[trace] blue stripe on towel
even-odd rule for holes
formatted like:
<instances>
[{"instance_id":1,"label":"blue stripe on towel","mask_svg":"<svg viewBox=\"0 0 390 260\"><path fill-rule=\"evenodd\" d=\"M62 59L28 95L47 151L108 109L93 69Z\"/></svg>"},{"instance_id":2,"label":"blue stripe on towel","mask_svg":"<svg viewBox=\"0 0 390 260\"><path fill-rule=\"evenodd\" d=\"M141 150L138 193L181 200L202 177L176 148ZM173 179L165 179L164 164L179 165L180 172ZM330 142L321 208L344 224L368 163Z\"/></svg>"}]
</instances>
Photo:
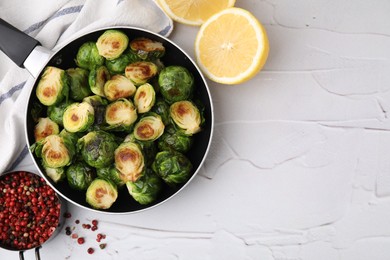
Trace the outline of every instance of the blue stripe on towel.
<instances>
[{"instance_id":1,"label":"blue stripe on towel","mask_svg":"<svg viewBox=\"0 0 390 260\"><path fill-rule=\"evenodd\" d=\"M166 26L163 30L162 30L159 32L157 33L164 36L168 34L167 33L171 30L171 25Z\"/></svg>"},{"instance_id":2,"label":"blue stripe on towel","mask_svg":"<svg viewBox=\"0 0 390 260\"><path fill-rule=\"evenodd\" d=\"M0 104L1 106L2 102L9 98L17 91L21 90L24 86L25 85L26 81L25 81L21 83L17 85L16 85L10 89L10 90L5 93L1 95L0 96Z\"/></svg>"},{"instance_id":3,"label":"blue stripe on towel","mask_svg":"<svg viewBox=\"0 0 390 260\"><path fill-rule=\"evenodd\" d=\"M28 148L26 144L22 151L17 158L7 170L7 171L11 171L12 170L26 157L28 153Z\"/></svg>"},{"instance_id":4,"label":"blue stripe on towel","mask_svg":"<svg viewBox=\"0 0 390 260\"><path fill-rule=\"evenodd\" d=\"M24 33L28 34L38 29L44 25L44 24L53 19L59 17L69 14L77 13L80 12L83 6L84 5L80 5L78 6L74 6L70 7L60 10L50 17L45 20L41 21L30 26L30 27L23 31Z\"/></svg>"}]
</instances>

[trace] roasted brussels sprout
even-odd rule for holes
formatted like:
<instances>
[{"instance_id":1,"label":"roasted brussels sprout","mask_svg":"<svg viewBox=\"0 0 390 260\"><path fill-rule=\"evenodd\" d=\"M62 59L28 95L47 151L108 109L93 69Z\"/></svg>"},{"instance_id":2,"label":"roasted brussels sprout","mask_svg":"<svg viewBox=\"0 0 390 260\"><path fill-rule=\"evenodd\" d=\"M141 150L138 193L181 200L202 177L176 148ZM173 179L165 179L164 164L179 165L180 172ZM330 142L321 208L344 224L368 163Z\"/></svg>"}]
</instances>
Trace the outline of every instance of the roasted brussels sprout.
<instances>
[{"instance_id":1,"label":"roasted brussels sprout","mask_svg":"<svg viewBox=\"0 0 390 260\"><path fill-rule=\"evenodd\" d=\"M117 185L117 187L121 187L126 183L121 179L121 175L120 172L116 169L114 165L108 167L97 169L97 175L99 178L106 179L113 182L113 183Z\"/></svg>"},{"instance_id":2,"label":"roasted brussels sprout","mask_svg":"<svg viewBox=\"0 0 390 260\"><path fill-rule=\"evenodd\" d=\"M145 61L142 61L138 62L132 63L126 66L125 71L125 76L129 79L137 86L141 85L148 82L148 80L157 75L158 71L158 67L152 62Z\"/></svg>"},{"instance_id":3,"label":"roasted brussels sprout","mask_svg":"<svg viewBox=\"0 0 390 260\"><path fill-rule=\"evenodd\" d=\"M86 102L82 102L80 103L74 103L68 106L65 110L63 117L63 122L64 128L68 131L73 133L78 132L83 132L87 130L94 122L94 111L93 106Z\"/></svg>"},{"instance_id":4,"label":"roasted brussels sprout","mask_svg":"<svg viewBox=\"0 0 390 260\"><path fill-rule=\"evenodd\" d=\"M80 161L81 162L76 162L70 165L66 170L66 175L69 186L74 189L79 190L86 190L96 176L95 170L84 162Z\"/></svg>"},{"instance_id":5,"label":"roasted brussels sprout","mask_svg":"<svg viewBox=\"0 0 390 260\"><path fill-rule=\"evenodd\" d=\"M110 72L110 73L115 74L123 74L127 65L141 60L134 52L130 51L125 51L122 55L115 59L111 60L106 60L105 65Z\"/></svg>"},{"instance_id":6,"label":"roasted brussels sprout","mask_svg":"<svg viewBox=\"0 0 390 260\"><path fill-rule=\"evenodd\" d=\"M34 135L36 143L37 142L41 140L50 135L59 133L59 128L58 124L57 124L49 118L40 118L35 126L34 131Z\"/></svg>"},{"instance_id":7,"label":"roasted brussels sprout","mask_svg":"<svg viewBox=\"0 0 390 260\"><path fill-rule=\"evenodd\" d=\"M99 37L96 43L97 48L100 55L104 57L108 60L116 59L117 58L125 51L128 46L129 39L128 39L127 35L122 32L118 30L107 30Z\"/></svg>"},{"instance_id":8,"label":"roasted brussels sprout","mask_svg":"<svg viewBox=\"0 0 390 260\"><path fill-rule=\"evenodd\" d=\"M145 83L137 88L136 91L134 98L134 103L137 109L138 113L145 113L151 110L155 103L156 95L155 91L153 87L153 86L148 83Z\"/></svg>"},{"instance_id":9,"label":"roasted brussels sprout","mask_svg":"<svg viewBox=\"0 0 390 260\"><path fill-rule=\"evenodd\" d=\"M65 167L55 168L44 167L45 172L48 177L53 180L54 183L57 183L65 179L66 174L65 171Z\"/></svg>"},{"instance_id":10,"label":"roasted brussels sprout","mask_svg":"<svg viewBox=\"0 0 390 260\"><path fill-rule=\"evenodd\" d=\"M61 136L57 135L51 135L40 141L38 146L36 148L36 154L38 157L42 157L43 165L44 167L53 168L58 168L62 167L67 166L72 162L73 157L75 153L75 148L73 144L70 140L66 138L62 138Z\"/></svg>"},{"instance_id":11,"label":"roasted brussels sprout","mask_svg":"<svg viewBox=\"0 0 390 260\"><path fill-rule=\"evenodd\" d=\"M175 124L181 129L182 129L184 134L189 135L195 134L201 130L200 126L202 122L202 118L198 109L192 102L188 101L178 101L170 106L170 115Z\"/></svg>"},{"instance_id":12,"label":"roasted brussels sprout","mask_svg":"<svg viewBox=\"0 0 390 260\"><path fill-rule=\"evenodd\" d=\"M142 205L150 204L151 202L155 201L158 195L162 188L162 180L154 172L147 168L144 173L139 179L134 182L128 181L126 184L128 190L130 194L136 201Z\"/></svg>"},{"instance_id":13,"label":"roasted brussels sprout","mask_svg":"<svg viewBox=\"0 0 390 260\"><path fill-rule=\"evenodd\" d=\"M183 183L189 179L191 175L192 165L188 158L179 152L173 151L162 151L157 154L155 160L152 165L153 171L159 176L169 185L173 186L177 184Z\"/></svg>"},{"instance_id":14,"label":"roasted brussels sprout","mask_svg":"<svg viewBox=\"0 0 390 260\"><path fill-rule=\"evenodd\" d=\"M151 112L153 112L159 115L160 115L161 118L164 124L164 125L168 125L170 122L170 106L161 98L157 98L155 103L151 110Z\"/></svg>"},{"instance_id":15,"label":"roasted brussels sprout","mask_svg":"<svg viewBox=\"0 0 390 260\"><path fill-rule=\"evenodd\" d=\"M104 94L108 100L112 101L116 100L120 98L125 98L133 96L136 91L136 87L134 85L129 79L122 75L118 74L116 75L115 75L109 80L105 83L104 88Z\"/></svg>"},{"instance_id":16,"label":"roasted brussels sprout","mask_svg":"<svg viewBox=\"0 0 390 260\"><path fill-rule=\"evenodd\" d=\"M50 119L56 123L61 126L63 126L63 115L67 106L75 102L72 100L65 100L60 103L55 105L49 106L47 109L47 115Z\"/></svg>"},{"instance_id":17,"label":"roasted brussels sprout","mask_svg":"<svg viewBox=\"0 0 390 260\"><path fill-rule=\"evenodd\" d=\"M146 60L146 59L150 60L154 60L162 57L165 53L165 48L161 42L150 40L152 39L146 38L136 38L130 42L130 47L141 59Z\"/></svg>"},{"instance_id":18,"label":"roasted brussels sprout","mask_svg":"<svg viewBox=\"0 0 390 260\"><path fill-rule=\"evenodd\" d=\"M193 141L192 136L186 135L176 129L173 125L170 125L165 128L163 135L158 139L158 147L160 151L166 150L164 151L174 150L182 153L186 153L191 148Z\"/></svg>"},{"instance_id":19,"label":"roasted brussels sprout","mask_svg":"<svg viewBox=\"0 0 390 260\"><path fill-rule=\"evenodd\" d=\"M171 104L178 101L186 100L192 97L194 86L194 80L193 76L185 67L179 66L168 66L161 71L159 75L158 80L160 87L160 91L163 97L168 104Z\"/></svg>"},{"instance_id":20,"label":"roasted brussels sprout","mask_svg":"<svg viewBox=\"0 0 390 260\"><path fill-rule=\"evenodd\" d=\"M105 116L105 120L108 125L107 129L121 131L126 130L130 130L134 123L137 119L137 113L135 107L131 101L123 98L121 98L109 104L106 109Z\"/></svg>"},{"instance_id":21,"label":"roasted brussels sprout","mask_svg":"<svg viewBox=\"0 0 390 260\"><path fill-rule=\"evenodd\" d=\"M153 163L155 156L157 153L157 147L154 141L142 141L135 138L134 133L130 133L132 134L127 135L124 140L123 142L134 142L140 145L142 151L144 156L145 165L148 166L149 166Z\"/></svg>"},{"instance_id":22,"label":"roasted brussels sprout","mask_svg":"<svg viewBox=\"0 0 390 260\"><path fill-rule=\"evenodd\" d=\"M98 168L103 168L108 166L113 163L114 159L114 152L117 147L117 144L114 136L106 132L100 130L98 131L93 131L88 133L79 139L77 143L77 148L81 153L82 157L87 164L93 167Z\"/></svg>"},{"instance_id":23,"label":"roasted brussels sprout","mask_svg":"<svg viewBox=\"0 0 390 260\"><path fill-rule=\"evenodd\" d=\"M88 81L89 81L89 85L92 92L93 93L100 96L105 97L104 92L104 86L107 80L108 80L112 77L111 76L108 70L105 66L100 66L90 71Z\"/></svg>"},{"instance_id":24,"label":"roasted brussels sprout","mask_svg":"<svg viewBox=\"0 0 390 260\"><path fill-rule=\"evenodd\" d=\"M95 125L100 125L104 122L106 105L108 104L108 101L104 98L98 95L93 95L83 99L83 102L87 102L87 103L91 104L94 110L95 117L94 122Z\"/></svg>"},{"instance_id":25,"label":"roasted brussels sprout","mask_svg":"<svg viewBox=\"0 0 390 260\"><path fill-rule=\"evenodd\" d=\"M136 124L134 128L134 135L136 139L143 141L153 141L157 139L163 134L165 126L164 125L159 115L152 113L149 114L144 116L136 123Z\"/></svg>"},{"instance_id":26,"label":"roasted brussels sprout","mask_svg":"<svg viewBox=\"0 0 390 260\"><path fill-rule=\"evenodd\" d=\"M99 66L103 65L104 61L104 57L102 57L99 53L95 42L87 42L83 44L82 44L78 51L76 58L76 62L77 66L82 68L91 70Z\"/></svg>"},{"instance_id":27,"label":"roasted brussels sprout","mask_svg":"<svg viewBox=\"0 0 390 260\"><path fill-rule=\"evenodd\" d=\"M115 151L115 163L116 169L118 169L121 174L121 178L124 182L131 181L136 181L141 175L145 166L144 159L141 149L139 145L133 142L124 142L118 146L118 147Z\"/></svg>"},{"instance_id":28,"label":"roasted brussels sprout","mask_svg":"<svg viewBox=\"0 0 390 260\"><path fill-rule=\"evenodd\" d=\"M49 106L54 105L60 103L63 99L68 97L69 93L69 77L64 70L55 67L49 66L45 68L45 69L38 83L36 91L36 95L40 102L44 105Z\"/></svg>"},{"instance_id":29,"label":"roasted brussels sprout","mask_svg":"<svg viewBox=\"0 0 390 260\"><path fill-rule=\"evenodd\" d=\"M90 184L86 192L86 202L94 208L97 209L107 209L111 207L112 205L116 200L118 196L117 188L114 184L107 180L97 178Z\"/></svg>"},{"instance_id":30,"label":"roasted brussels sprout","mask_svg":"<svg viewBox=\"0 0 390 260\"><path fill-rule=\"evenodd\" d=\"M75 148L76 148L77 142L79 138L79 136L75 133L68 132L66 129L62 129L60 133L59 134L60 137L64 139L64 141L70 145L71 145Z\"/></svg>"},{"instance_id":31,"label":"roasted brussels sprout","mask_svg":"<svg viewBox=\"0 0 390 260\"><path fill-rule=\"evenodd\" d=\"M71 68L67 70L66 71L70 78L70 98L76 101L80 101L84 98L92 94L91 90L89 86L88 79L89 72L87 70L80 68Z\"/></svg>"}]
</instances>

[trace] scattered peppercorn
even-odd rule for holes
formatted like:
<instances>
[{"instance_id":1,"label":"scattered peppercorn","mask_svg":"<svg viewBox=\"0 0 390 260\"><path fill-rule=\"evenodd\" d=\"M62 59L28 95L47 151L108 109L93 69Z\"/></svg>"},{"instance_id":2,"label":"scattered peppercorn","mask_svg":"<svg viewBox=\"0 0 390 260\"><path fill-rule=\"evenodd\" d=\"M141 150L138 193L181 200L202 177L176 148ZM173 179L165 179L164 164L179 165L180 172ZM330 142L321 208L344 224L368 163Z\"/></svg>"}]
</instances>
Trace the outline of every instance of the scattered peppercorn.
<instances>
[{"instance_id":1,"label":"scattered peppercorn","mask_svg":"<svg viewBox=\"0 0 390 260\"><path fill-rule=\"evenodd\" d=\"M81 222L77 219L76 221L75 219L75 223L78 224Z\"/></svg>"},{"instance_id":2,"label":"scattered peppercorn","mask_svg":"<svg viewBox=\"0 0 390 260\"><path fill-rule=\"evenodd\" d=\"M79 243L77 244L81 244L79 245L84 244L85 240L83 237L79 237L81 238L78 238L77 242Z\"/></svg>"},{"instance_id":3,"label":"scattered peppercorn","mask_svg":"<svg viewBox=\"0 0 390 260\"><path fill-rule=\"evenodd\" d=\"M98 221L95 219L93 220L92 221L92 225L97 226L98 225Z\"/></svg>"},{"instance_id":4,"label":"scattered peppercorn","mask_svg":"<svg viewBox=\"0 0 390 260\"><path fill-rule=\"evenodd\" d=\"M91 228L92 231L95 231L99 228L95 225L93 225Z\"/></svg>"},{"instance_id":5,"label":"scattered peppercorn","mask_svg":"<svg viewBox=\"0 0 390 260\"><path fill-rule=\"evenodd\" d=\"M103 249L107 246L105 245L107 244L103 243L98 246L102 249Z\"/></svg>"},{"instance_id":6,"label":"scattered peppercorn","mask_svg":"<svg viewBox=\"0 0 390 260\"><path fill-rule=\"evenodd\" d=\"M75 232L74 234L72 234L71 238L74 239L78 238L78 236Z\"/></svg>"},{"instance_id":7,"label":"scattered peppercorn","mask_svg":"<svg viewBox=\"0 0 390 260\"><path fill-rule=\"evenodd\" d=\"M90 249L89 247L87 251L88 253L89 254L93 254L94 253L94 249L90 247Z\"/></svg>"},{"instance_id":8,"label":"scattered peppercorn","mask_svg":"<svg viewBox=\"0 0 390 260\"><path fill-rule=\"evenodd\" d=\"M71 213L67 212L65 212L63 216L66 218L71 218Z\"/></svg>"}]
</instances>

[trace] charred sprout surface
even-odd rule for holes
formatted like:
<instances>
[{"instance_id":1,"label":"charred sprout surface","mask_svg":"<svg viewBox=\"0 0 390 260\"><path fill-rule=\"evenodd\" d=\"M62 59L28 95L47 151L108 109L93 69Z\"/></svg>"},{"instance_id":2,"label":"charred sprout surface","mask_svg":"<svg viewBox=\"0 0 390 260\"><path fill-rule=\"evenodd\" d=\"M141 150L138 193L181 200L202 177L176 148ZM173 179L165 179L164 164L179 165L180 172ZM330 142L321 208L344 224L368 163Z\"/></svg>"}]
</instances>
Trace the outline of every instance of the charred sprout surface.
<instances>
[{"instance_id":1,"label":"charred sprout surface","mask_svg":"<svg viewBox=\"0 0 390 260\"><path fill-rule=\"evenodd\" d=\"M166 49L162 43L148 38L129 35L120 30L113 29L104 31L95 41L91 40L79 46L73 63L68 68L47 66L38 80L36 91L37 100L32 103L31 113L34 123L34 135L35 143L29 148L39 160L44 174L56 185L67 185L73 189L84 192L86 201L92 208L103 210L110 208L118 198L118 190L125 186L133 200L128 196L129 202L144 205L156 202L167 187L166 183L176 189L178 184L186 182L192 174L192 164L185 154L189 154L193 144L193 135L200 131L204 120L203 113L203 106L199 106L194 88L194 77L185 67L173 65L165 66L164 61Z\"/></svg>"},{"instance_id":2,"label":"charred sprout surface","mask_svg":"<svg viewBox=\"0 0 390 260\"><path fill-rule=\"evenodd\" d=\"M117 187L113 183L109 181L104 179L96 178L89 186L86 192L86 202L94 208L97 209L107 209L111 207L112 205L116 200L118 196Z\"/></svg>"},{"instance_id":3,"label":"charred sprout surface","mask_svg":"<svg viewBox=\"0 0 390 260\"><path fill-rule=\"evenodd\" d=\"M188 101L180 101L176 102L170 106L170 115L174 123L182 130L184 134L188 135L192 135L199 132L201 129L202 118L199 109L192 102Z\"/></svg>"},{"instance_id":4,"label":"charred sprout surface","mask_svg":"<svg viewBox=\"0 0 390 260\"><path fill-rule=\"evenodd\" d=\"M35 126L34 133L35 141L37 142L41 140L50 135L59 133L59 128L58 124L53 121L49 118L40 118L39 117L38 122Z\"/></svg>"},{"instance_id":5,"label":"charred sprout surface","mask_svg":"<svg viewBox=\"0 0 390 260\"><path fill-rule=\"evenodd\" d=\"M130 181L136 181L141 175L144 169L145 164L144 161L144 157L141 148L137 143L133 142L124 142L118 146L118 147L115 151L115 165L116 169L120 172L121 179L125 182Z\"/></svg>"},{"instance_id":6,"label":"charred sprout surface","mask_svg":"<svg viewBox=\"0 0 390 260\"><path fill-rule=\"evenodd\" d=\"M193 76L185 67L179 66L168 66L161 71L159 75L158 80L160 87L160 91L162 95L167 103L171 104L178 101L190 99L193 94L194 84L194 80Z\"/></svg>"},{"instance_id":7,"label":"charred sprout surface","mask_svg":"<svg viewBox=\"0 0 390 260\"><path fill-rule=\"evenodd\" d=\"M38 83L36 90L36 95L39 100L43 105L48 106L55 105L59 103L63 100L68 98L69 92L69 77L64 70L55 67L49 66L45 68L45 69Z\"/></svg>"},{"instance_id":8,"label":"charred sprout surface","mask_svg":"<svg viewBox=\"0 0 390 260\"><path fill-rule=\"evenodd\" d=\"M128 44L129 40L127 35L122 32L118 30L107 30L99 37L96 43L96 44L99 54L108 60L112 60L117 58L125 51L128 46Z\"/></svg>"},{"instance_id":9,"label":"charred sprout surface","mask_svg":"<svg viewBox=\"0 0 390 260\"><path fill-rule=\"evenodd\" d=\"M104 94L109 101L113 101L118 99L121 98L126 98L130 97L134 95L136 91L136 87L135 86L129 79L122 75L118 74L116 75L115 75L109 80L105 83L104 88Z\"/></svg>"},{"instance_id":10,"label":"charred sprout surface","mask_svg":"<svg viewBox=\"0 0 390 260\"><path fill-rule=\"evenodd\" d=\"M125 69L125 76L129 79L137 86L147 83L150 79L157 75L158 71L158 69L157 65L152 62L144 61L139 61L141 62L137 62L129 64Z\"/></svg>"},{"instance_id":11,"label":"charred sprout surface","mask_svg":"<svg viewBox=\"0 0 390 260\"><path fill-rule=\"evenodd\" d=\"M82 44L78 51L75 62L78 67L85 69L91 70L95 68L104 64L104 57L102 57L99 53L95 42L87 42L83 44Z\"/></svg>"},{"instance_id":12,"label":"charred sprout surface","mask_svg":"<svg viewBox=\"0 0 390 260\"><path fill-rule=\"evenodd\" d=\"M142 117L136 124L134 128L134 137L139 140L142 141L154 141L158 139L163 133L165 127L159 115L152 113L151 113Z\"/></svg>"},{"instance_id":13,"label":"charred sprout surface","mask_svg":"<svg viewBox=\"0 0 390 260\"><path fill-rule=\"evenodd\" d=\"M137 88L134 98L134 102L137 109L138 113L145 113L151 110L155 103L156 98L156 94L154 89L153 86L148 83L145 83Z\"/></svg>"},{"instance_id":14,"label":"charred sprout surface","mask_svg":"<svg viewBox=\"0 0 390 260\"><path fill-rule=\"evenodd\" d=\"M66 130L70 132L84 132L93 124L94 120L94 110L92 105L86 102L79 103L74 103L68 106L65 110L63 117L63 125Z\"/></svg>"},{"instance_id":15,"label":"charred sprout surface","mask_svg":"<svg viewBox=\"0 0 390 260\"><path fill-rule=\"evenodd\" d=\"M105 129L116 131L129 131L132 127L134 122L137 120L138 116L134 105L129 99L121 98L113 102L108 105L105 112L105 121L110 126Z\"/></svg>"}]
</instances>

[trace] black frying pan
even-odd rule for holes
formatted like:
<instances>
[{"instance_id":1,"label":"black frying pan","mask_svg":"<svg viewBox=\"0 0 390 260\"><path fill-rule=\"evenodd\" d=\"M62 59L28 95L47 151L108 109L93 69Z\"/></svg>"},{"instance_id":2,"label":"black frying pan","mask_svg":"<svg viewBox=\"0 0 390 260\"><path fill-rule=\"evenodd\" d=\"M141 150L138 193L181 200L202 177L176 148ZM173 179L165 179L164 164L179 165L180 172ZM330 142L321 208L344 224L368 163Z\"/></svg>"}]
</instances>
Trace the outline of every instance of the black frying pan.
<instances>
[{"instance_id":1,"label":"black frying pan","mask_svg":"<svg viewBox=\"0 0 390 260\"><path fill-rule=\"evenodd\" d=\"M101 34L106 30L115 28L120 30L127 34L130 40L137 37L145 37L162 42L166 49L166 53L162 60L166 66L173 65L178 65L186 67L194 76L196 89L195 93L195 97L202 101L205 107L204 113L206 121L202 131L194 136L194 144L190 151L186 154L193 164L193 168L192 177L185 183L174 188L165 186L158 199L153 203L146 206L143 206L135 202L128 193L127 188L119 190L118 200L113 205L110 209L98 212L117 213L115 214L138 212L153 207L162 203L172 197L184 188L194 177L199 170L204 161L210 146L213 130L213 106L209 90L206 81L195 63L183 50L170 40L160 35L143 29L123 26L104 28L87 33L70 41L57 51L53 52L40 46L39 42L0 19L0 49L20 67L26 67L34 77L39 78L45 66L55 66L59 68L66 69L76 67L74 60L80 46L87 41L96 41ZM56 184L45 174L43 169L40 164L40 160L30 153L36 166L40 169L40 173L53 189L69 201L81 207L95 211L85 201L85 192L80 192L69 188L66 182ZM34 137L34 129L35 123L31 115L32 104L37 101L35 91L38 81L36 80L31 90L30 96L27 104L26 115L26 129L27 145L30 146L35 142ZM45 59L42 65L34 65L35 59L40 60Z\"/></svg>"}]
</instances>

